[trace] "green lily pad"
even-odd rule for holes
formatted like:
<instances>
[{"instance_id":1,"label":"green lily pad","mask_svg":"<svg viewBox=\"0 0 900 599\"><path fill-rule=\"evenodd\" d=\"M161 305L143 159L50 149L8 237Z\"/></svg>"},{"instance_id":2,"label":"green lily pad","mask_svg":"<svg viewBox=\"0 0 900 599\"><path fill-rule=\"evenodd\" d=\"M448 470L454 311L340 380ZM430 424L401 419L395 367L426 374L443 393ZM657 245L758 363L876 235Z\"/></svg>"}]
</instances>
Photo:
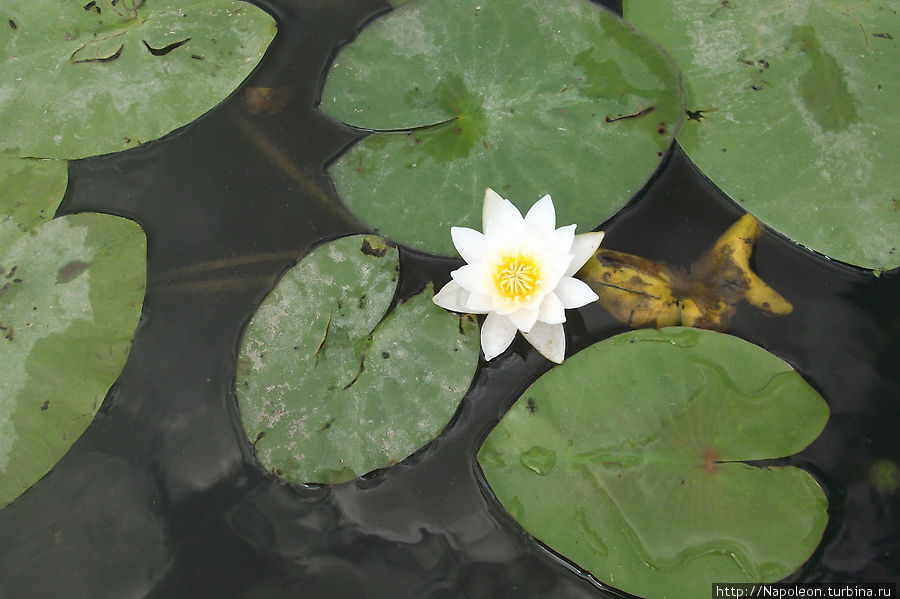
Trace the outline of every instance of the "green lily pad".
<instances>
[{"instance_id":1,"label":"green lily pad","mask_svg":"<svg viewBox=\"0 0 900 599\"><path fill-rule=\"evenodd\" d=\"M136 223L122 218L98 214L79 214L58 218L29 229L25 224L43 219L38 210L16 212L15 199L4 189L0 193L0 209L12 206L17 225L0 228L0 359L3 375L0 379L0 507L13 500L45 474L58 461L89 424L124 365L141 312L145 283L146 239ZM42 168L47 165L37 164L27 168ZM25 206L40 206L40 201Z\"/></svg>"},{"instance_id":2,"label":"green lily pad","mask_svg":"<svg viewBox=\"0 0 900 599\"><path fill-rule=\"evenodd\" d=\"M774 4L766 0L667 2L655 0L625 0L625 17L662 44L683 69L692 117L678 134L678 141L707 176L737 202L773 228L804 245L837 260L881 271L900 266L900 212L896 192L900 184L900 172L895 165L900 146L895 129L900 116L896 100L900 92L898 76L900 16L883 2L840 3L810 0Z\"/></svg>"},{"instance_id":3,"label":"green lily pad","mask_svg":"<svg viewBox=\"0 0 900 599\"><path fill-rule=\"evenodd\" d=\"M585 349L539 379L522 396L487 439L477 457L495 495L531 534L607 583L643 598L693 599L709 595L712 582L777 581L798 568L816 548L827 521L827 501L820 487L809 473L794 467L757 467L742 462L785 456L801 450L820 433L828 417L828 407L818 394L782 360L742 340L712 331L676 327L625 333Z\"/></svg>"},{"instance_id":4,"label":"green lily pad","mask_svg":"<svg viewBox=\"0 0 900 599\"><path fill-rule=\"evenodd\" d=\"M329 70L321 107L337 119L374 132L344 153L329 169L340 197L351 211L381 234L406 245L442 255L456 255L448 233L450 226L480 227L483 191L489 186L524 210L547 192L553 196L560 224L577 223L582 231L590 230L619 210L653 173L683 120L684 102L678 69L660 49L613 14L586 0L493 0L486 2L450 0L417 0L404 5L370 24L355 42L345 47Z\"/></svg>"},{"instance_id":5,"label":"green lily pad","mask_svg":"<svg viewBox=\"0 0 900 599\"><path fill-rule=\"evenodd\" d=\"M340 483L402 460L436 436L449 421L472 380L480 347L477 324L472 317L459 317L433 305L431 288L400 303L386 315L398 286L399 251L379 237L356 235L321 245L285 274L251 320L242 339L236 389L244 427L262 464L287 480L304 483Z\"/></svg>"},{"instance_id":6,"label":"green lily pad","mask_svg":"<svg viewBox=\"0 0 900 599\"><path fill-rule=\"evenodd\" d=\"M10 150L21 156L72 158L119 151L159 137L195 119L221 101L241 83L259 61L275 33L275 23L269 15L252 5L232 0L98 0L62 3L49 0L6 0L0 14L8 24L0 28L0 67L5 75L0 85L0 122L5 123L0 150Z\"/></svg>"},{"instance_id":7,"label":"green lily pad","mask_svg":"<svg viewBox=\"0 0 900 599\"><path fill-rule=\"evenodd\" d=\"M53 217L67 187L67 165L66 161L9 158L0 155L0 252L24 233Z\"/></svg>"}]
</instances>

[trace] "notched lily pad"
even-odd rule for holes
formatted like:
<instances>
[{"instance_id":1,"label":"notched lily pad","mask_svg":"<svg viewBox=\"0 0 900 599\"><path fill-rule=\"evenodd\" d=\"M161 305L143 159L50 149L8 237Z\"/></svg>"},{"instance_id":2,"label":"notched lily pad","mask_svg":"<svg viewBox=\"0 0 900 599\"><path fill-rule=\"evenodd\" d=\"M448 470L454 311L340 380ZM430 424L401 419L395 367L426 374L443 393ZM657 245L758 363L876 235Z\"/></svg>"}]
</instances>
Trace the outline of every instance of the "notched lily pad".
<instances>
[{"instance_id":1,"label":"notched lily pad","mask_svg":"<svg viewBox=\"0 0 900 599\"><path fill-rule=\"evenodd\" d=\"M746 214L727 230L710 250L687 271L637 256L602 248L576 274L598 294L600 304L620 321L634 328L680 325L720 330L727 329L741 301L745 301L768 315L777 316L790 314L794 306L766 283L750 268L750 258L754 245L764 228L752 215Z\"/></svg>"},{"instance_id":2,"label":"notched lily pad","mask_svg":"<svg viewBox=\"0 0 900 599\"><path fill-rule=\"evenodd\" d=\"M707 176L744 208L772 228L831 258L879 271L900 267L900 214L896 193L900 180L895 158L900 152L896 124L900 119L896 99L900 93L900 79L895 75L900 53L894 32L900 30L900 15L882 2L834 3L821 0L805 0L774 4L766 0L667 2L652 0L624 0L624 16L663 45L683 70L691 118L678 134L678 142Z\"/></svg>"},{"instance_id":3,"label":"notched lily pad","mask_svg":"<svg viewBox=\"0 0 900 599\"><path fill-rule=\"evenodd\" d=\"M351 236L321 245L287 273L262 304L245 331L238 366L237 391L243 425L262 465L292 482L340 483L402 460L436 436L450 420L469 385L478 361L479 344L478 327L473 317L459 317L434 306L432 287L395 306L387 315L399 281L399 251L377 236Z\"/></svg>"},{"instance_id":4,"label":"notched lily pad","mask_svg":"<svg viewBox=\"0 0 900 599\"><path fill-rule=\"evenodd\" d=\"M18 211L9 193L0 190L0 206L11 208L16 225L0 228L0 363L4 366L0 384L0 507L14 499L50 470L87 427L125 363L141 312L144 291L146 251L144 236L138 224L122 218L98 214L69 215L37 225L43 218L40 197L28 205L34 214Z\"/></svg>"},{"instance_id":5,"label":"notched lily pad","mask_svg":"<svg viewBox=\"0 0 900 599\"><path fill-rule=\"evenodd\" d=\"M46 0L10 0L4 4L4 13L15 26L0 28L0 64L5 75L0 85L0 122L6 123L0 148L24 156L76 158L122 150L159 137L195 119L221 101L241 83L259 61L275 33L275 23L265 12L247 3L230 0L99 0L60 3Z\"/></svg>"},{"instance_id":6,"label":"notched lily pad","mask_svg":"<svg viewBox=\"0 0 900 599\"><path fill-rule=\"evenodd\" d=\"M345 152L328 170L343 201L361 219L391 239L421 250L447 255L455 254L447 229L451 226L478 227L485 187L522 201L522 210L547 192L554 196L560 223L577 223L584 232L617 212L651 175L685 116L679 71L655 45L611 13L586 0L486 1L424 0L407 3L366 27L355 42L345 47L330 68L321 107L337 119L375 132Z\"/></svg>"},{"instance_id":7,"label":"notched lily pad","mask_svg":"<svg viewBox=\"0 0 900 599\"><path fill-rule=\"evenodd\" d=\"M625 333L585 349L539 379L520 398L486 440L477 458L495 495L527 531L604 582L643 598L695 599L709 594L712 582L777 581L798 568L816 548L827 522L827 499L813 477L797 467L755 467L744 462L786 456L801 450L821 432L829 415L825 401L782 360L742 340L712 331L674 327Z\"/></svg>"}]
</instances>

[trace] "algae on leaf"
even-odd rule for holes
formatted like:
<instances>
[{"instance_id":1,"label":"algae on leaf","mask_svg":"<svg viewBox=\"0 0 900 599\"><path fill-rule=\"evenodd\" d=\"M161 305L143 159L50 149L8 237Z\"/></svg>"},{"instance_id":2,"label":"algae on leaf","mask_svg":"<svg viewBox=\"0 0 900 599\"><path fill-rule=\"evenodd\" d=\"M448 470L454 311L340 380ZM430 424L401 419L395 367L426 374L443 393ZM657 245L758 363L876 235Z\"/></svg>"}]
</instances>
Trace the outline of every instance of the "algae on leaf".
<instances>
[{"instance_id":1,"label":"algae on leaf","mask_svg":"<svg viewBox=\"0 0 900 599\"><path fill-rule=\"evenodd\" d=\"M16 219L18 226L0 228L0 364L4 365L0 384L0 506L9 503L39 479L62 457L91 421L124 364L141 311L145 285L146 239L137 223L122 218L98 214L78 214L57 218L31 228L42 215ZM15 199L0 189L0 206L16 215Z\"/></svg>"},{"instance_id":2,"label":"algae on leaf","mask_svg":"<svg viewBox=\"0 0 900 599\"><path fill-rule=\"evenodd\" d=\"M581 231L589 231L620 209L654 172L685 116L679 71L660 49L612 13L587 0L493 0L486 2L450 0L415 0L369 24L355 42L345 47L330 68L322 99L322 109L335 118L373 133L346 151L328 170L344 203L357 216L386 237L417 249L444 255L455 254L447 232L450 226L478 226L484 189L490 187L505 197L515 197L523 210L547 192L556 199L560 222L577 223Z\"/></svg>"},{"instance_id":3,"label":"algae on leaf","mask_svg":"<svg viewBox=\"0 0 900 599\"><path fill-rule=\"evenodd\" d=\"M883 2L837 2L810 0L775 3L764 0L674 2L654 0L624 0L624 17L666 47L684 72L690 118L676 138L699 168L723 191L767 225L799 243L835 259L878 271L900 267L900 211L896 194L900 181L896 160L900 147L896 129L900 114L896 99L900 93L898 32L900 16Z\"/></svg>"},{"instance_id":4,"label":"algae on leaf","mask_svg":"<svg viewBox=\"0 0 900 599\"><path fill-rule=\"evenodd\" d=\"M230 0L95 0L88 2L58 2L47 0L6 0L0 14L10 25L0 28L0 67L5 75L0 82L0 121L5 124L0 150L30 157L77 158L122 150L159 137L194 120L228 96L243 81L259 61L275 33L275 22L265 12L247 3Z\"/></svg>"},{"instance_id":5,"label":"algae on leaf","mask_svg":"<svg viewBox=\"0 0 900 599\"><path fill-rule=\"evenodd\" d=\"M236 390L244 427L262 465L292 482L339 483L399 462L435 437L447 424L469 386L477 363L479 350L478 326L471 316L458 317L434 305L430 287L390 309L399 281L399 251L377 236L356 235L320 245L286 274L253 316L242 338Z\"/></svg>"},{"instance_id":6,"label":"algae on leaf","mask_svg":"<svg viewBox=\"0 0 900 599\"><path fill-rule=\"evenodd\" d=\"M495 495L527 531L604 582L635 595L648 598L691 599L708 595L713 582L777 581L794 571L808 558L818 544L827 522L827 501L814 477L799 468L749 465L746 461L780 457L798 452L815 439L825 425L829 410L824 401L790 366L760 348L739 339L711 331L676 327L625 333L592 346L571 357L529 387L486 440L477 458Z\"/></svg>"}]
</instances>

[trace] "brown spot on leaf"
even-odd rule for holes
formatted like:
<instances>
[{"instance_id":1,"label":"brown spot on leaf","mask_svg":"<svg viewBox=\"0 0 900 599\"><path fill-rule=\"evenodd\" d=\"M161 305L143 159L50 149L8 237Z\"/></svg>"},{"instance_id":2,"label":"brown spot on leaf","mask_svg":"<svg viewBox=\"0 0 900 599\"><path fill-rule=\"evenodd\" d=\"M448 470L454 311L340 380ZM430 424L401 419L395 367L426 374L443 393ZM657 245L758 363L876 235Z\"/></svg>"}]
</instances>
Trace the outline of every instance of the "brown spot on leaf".
<instances>
[{"instance_id":1,"label":"brown spot on leaf","mask_svg":"<svg viewBox=\"0 0 900 599\"><path fill-rule=\"evenodd\" d=\"M624 120L634 119L639 118L656 110L656 106L651 106L636 112L624 115L616 115L618 116L607 115L604 120L608 123Z\"/></svg>"},{"instance_id":2,"label":"brown spot on leaf","mask_svg":"<svg viewBox=\"0 0 900 599\"><path fill-rule=\"evenodd\" d=\"M70 282L76 278L90 267L90 264L79 260L73 260L60 268L56 281L57 284L65 284Z\"/></svg>"},{"instance_id":3,"label":"brown spot on leaf","mask_svg":"<svg viewBox=\"0 0 900 599\"><path fill-rule=\"evenodd\" d=\"M717 470L718 466L718 455L712 448L708 448L703 452L702 456L704 468L708 473L713 473Z\"/></svg>"},{"instance_id":4,"label":"brown spot on leaf","mask_svg":"<svg viewBox=\"0 0 900 599\"><path fill-rule=\"evenodd\" d=\"M255 439L251 444L251 445L255 451L257 445L260 441L262 439L265 437L266 433L265 431L260 431L257 435Z\"/></svg>"},{"instance_id":5,"label":"brown spot on leaf","mask_svg":"<svg viewBox=\"0 0 900 599\"><path fill-rule=\"evenodd\" d=\"M146 40L142 40L144 45L153 56L162 56L167 54L190 41L190 37L186 38L186 39L174 42L158 48L151 46Z\"/></svg>"},{"instance_id":6,"label":"brown spot on leaf","mask_svg":"<svg viewBox=\"0 0 900 599\"><path fill-rule=\"evenodd\" d=\"M88 43L85 43L73 52L68 61L72 64L105 63L114 61L120 57L124 48L124 44L120 44L115 51L111 53L85 57L83 58L76 58L77 55L88 47Z\"/></svg>"},{"instance_id":7,"label":"brown spot on leaf","mask_svg":"<svg viewBox=\"0 0 900 599\"><path fill-rule=\"evenodd\" d=\"M382 246L374 247L367 238L364 238L362 242L361 251L364 254L376 257L383 257L386 253L388 248L391 244L387 242Z\"/></svg>"}]
</instances>

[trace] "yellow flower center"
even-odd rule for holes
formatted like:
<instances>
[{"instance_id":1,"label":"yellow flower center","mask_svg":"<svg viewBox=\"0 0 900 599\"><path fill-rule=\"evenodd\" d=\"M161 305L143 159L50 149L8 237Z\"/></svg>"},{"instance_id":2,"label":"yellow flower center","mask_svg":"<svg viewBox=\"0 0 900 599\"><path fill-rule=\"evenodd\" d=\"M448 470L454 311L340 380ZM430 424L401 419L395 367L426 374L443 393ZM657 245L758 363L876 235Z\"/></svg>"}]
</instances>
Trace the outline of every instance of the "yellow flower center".
<instances>
[{"instance_id":1,"label":"yellow flower center","mask_svg":"<svg viewBox=\"0 0 900 599\"><path fill-rule=\"evenodd\" d=\"M536 292L540 285L540 268L533 255L520 253L502 255L494 275L494 280L498 293L506 299L517 302L526 299Z\"/></svg>"}]
</instances>

